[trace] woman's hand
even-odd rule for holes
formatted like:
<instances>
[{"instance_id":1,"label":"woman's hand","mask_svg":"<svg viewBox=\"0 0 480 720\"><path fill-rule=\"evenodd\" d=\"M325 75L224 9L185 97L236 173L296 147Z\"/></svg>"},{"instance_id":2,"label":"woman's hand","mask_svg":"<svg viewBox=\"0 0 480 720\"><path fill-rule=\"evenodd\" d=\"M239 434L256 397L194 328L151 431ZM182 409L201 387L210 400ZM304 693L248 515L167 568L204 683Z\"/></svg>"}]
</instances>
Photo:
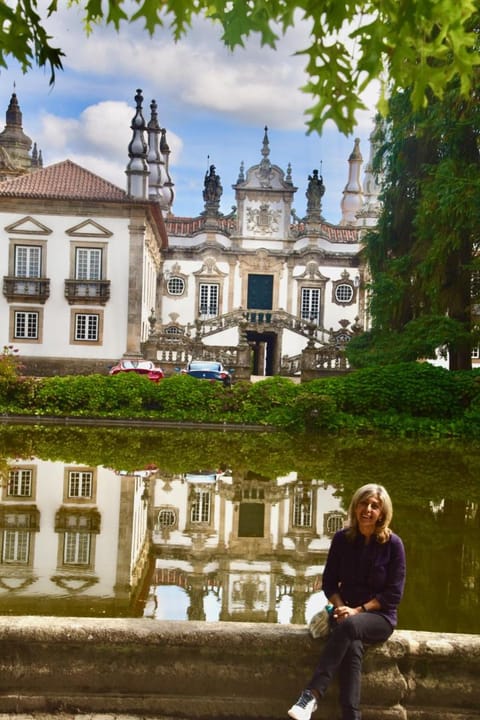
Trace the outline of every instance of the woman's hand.
<instances>
[{"instance_id":1,"label":"woman's hand","mask_svg":"<svg viewBox=\"0 0 480 720\"><path fill-rule=\"evenodd\" d=\"M349 617L357 614L361 611L357 608L353 608L343 605L334 608L333 615L334 619L338 622L341 622L345 620Z\"/></svg>"}]
</instances>

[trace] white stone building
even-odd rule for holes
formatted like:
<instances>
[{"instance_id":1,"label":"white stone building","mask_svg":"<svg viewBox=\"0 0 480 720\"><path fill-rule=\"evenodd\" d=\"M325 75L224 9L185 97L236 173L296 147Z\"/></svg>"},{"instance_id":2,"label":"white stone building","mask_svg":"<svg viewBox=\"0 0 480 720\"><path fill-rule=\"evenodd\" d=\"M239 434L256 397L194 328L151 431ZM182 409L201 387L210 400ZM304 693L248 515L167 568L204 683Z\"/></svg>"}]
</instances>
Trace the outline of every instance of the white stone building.
<instances>
[{"instance_id":1,"label":"white stone building","mask_svg":"<svg viewBox=\"0 0 480 720\"><path fill-rule=\"evenodd\" d=\"M326 353L328 369L335 369L336 353L366 321L363 266L361 254L363 229L374 223L378 213L378 187L367 163L364 196L360 179L362 160L358 140L348 161L348 178L341 201L342 219L338 226L327 222L322 215L323 178L315 168L308 179L305 216L297 217L292 204L296 191L290 166L285 171L271 161L268 132L265 128L259 163L245 170L242 163L235 185L236 207L227 217L219 211L222 187L214 165L206 173L203 192L204 210L198 216L176 217L172 212L174 187L169 170L169 151L165 129L159 127L156 101L150 103L150 120L144 121L142 91L138 90L126 171L127 186L125 191L68 160L44 168L42 155L23 132L22 119L15 93L7 110L5 131L0 134L0 257L3 291L0 301L0 344L18 346L28 371L37 374L104 371L122 356L145 356L173 366L199 355L224 358L229 351L234 364L236 349L242 347L245 370L257 375L293 374L305 348Z\"/></svg>"},{"instance_id":2,"label":"white stone building","mask_svg":"<svg viewBox=\"0 0 480 720\"><path fill-rule=\"evenodd\" d=\"M28 158L31 142L23 133L18 103L14 94L7 115L6 130L0 136L0 144L6 133L10 144L0 156L0 175L4 178L0 185L0 274L4 278L0 300L0 343L17 347L28 372L38 374L64 374L72 372L104 372L122 356L141 356L141 344L148 336L150 311L155 306L162 249L168 244L159 203L144 196L134 199L125 191L68 160L46 167ZM134 166L128 175L129 182L134 182L137 177ZM19 141L16 145L10 140L15 133Z\"/></svg>"},{"instance_id":3,"label":"white stone building","mask_svg":"<svg viewBox=\"0 0 480 720\"><path fill-rule=\"evenodd\" d=\"M349 162L348 178L341 203L342 220L339 226L328 223L322 216L321 200L325 190L322 177L314 169L308 179L306 214L300 219L291 208L297 188L293 184L291 166L285 171L271 162L268 132L265 127L260 162L245 171L242 165L235 185L236 209L227 217L218 211L222 188L215 166L211 166L205 177L204 210L198 217L176 217L169 213L165 217L169 241L164 255L162 292L157 309L157 335L171 340L187 335L202 340L203 346L235 346L245 339L252 351L252 372L257 375L271 375L288 370L292 360L298 358L310 340L317 348L330 347L347 342L351 335L366 323L364 276L361 255L363 229L374 222L377 187L370 181L367 207L360 179L362 160L357 139Z\"/></svg>"}]
</instances>

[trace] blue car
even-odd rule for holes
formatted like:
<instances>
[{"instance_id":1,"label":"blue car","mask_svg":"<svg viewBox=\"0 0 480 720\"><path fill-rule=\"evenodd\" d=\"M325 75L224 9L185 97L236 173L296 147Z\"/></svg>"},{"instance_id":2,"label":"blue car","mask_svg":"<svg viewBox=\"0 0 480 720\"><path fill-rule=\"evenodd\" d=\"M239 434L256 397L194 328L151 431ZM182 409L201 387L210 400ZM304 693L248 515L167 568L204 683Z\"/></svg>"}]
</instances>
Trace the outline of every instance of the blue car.
<instances>
[{"instance_id":1,"label":"blue car","mask_svg":"<svg viewBox=\"0 0 480 720\"><path fill-rule=\"evenodd\" d=\"M222 382L227 387L231 385L232 381L232 377L230 372L226 370L220 362L196 360L190 362L182 372L196 378L209 380L213 382L218 381Z\"/></svg>"}]
</instances>

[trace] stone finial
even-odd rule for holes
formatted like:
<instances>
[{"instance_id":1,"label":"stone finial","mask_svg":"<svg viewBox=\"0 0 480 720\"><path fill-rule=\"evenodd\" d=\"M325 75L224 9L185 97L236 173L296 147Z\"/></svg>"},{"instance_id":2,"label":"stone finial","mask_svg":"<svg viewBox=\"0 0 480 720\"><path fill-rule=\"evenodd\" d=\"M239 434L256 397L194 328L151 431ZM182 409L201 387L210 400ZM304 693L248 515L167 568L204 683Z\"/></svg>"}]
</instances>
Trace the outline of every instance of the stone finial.
<instances>
[{"instance_id":1,"label":"stone finial","mask_svg":"<svg viewBox=\"0 0 480 720\"><path fill-rule=\"evenodd\" d=\"M148 176L147 153L147 146L144 137L146 126L142 111L143 96L141 89L137 89L135 97L136 107L135 115L132 119L131 127L133 135L128 147L129 161L126 172L127 176L127 192L132 197L142 199L146 199L147 195L147 182Z\"/></svg>"}]
</instances>

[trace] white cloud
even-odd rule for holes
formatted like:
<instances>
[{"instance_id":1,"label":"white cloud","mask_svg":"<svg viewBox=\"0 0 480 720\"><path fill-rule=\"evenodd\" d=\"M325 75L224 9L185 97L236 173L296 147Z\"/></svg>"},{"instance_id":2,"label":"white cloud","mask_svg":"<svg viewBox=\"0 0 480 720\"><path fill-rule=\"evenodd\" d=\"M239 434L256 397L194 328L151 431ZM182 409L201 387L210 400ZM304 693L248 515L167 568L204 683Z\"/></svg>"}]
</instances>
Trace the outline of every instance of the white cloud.
<instances>
[{"instance_id":1,"label":"white cloud","mask_svg":"<svg viewBox=\"0 0 480 720\"><path fill-rule=\"evenodd\" d=\"M48 148L47 165L67 158L120 186L125 187L125 171L128 160L128 145L132 137L130 126L135 109L123 102L105 101L90 106L84 109L77 119L60 117L50 114L43 115L41 129L37 141L40 148ZM181 155L183 141L171 131L168 135L168 142L173 155L177 158ZM144 114L147 123L150 111L148 107Z\"/></svg>"},{"instance_id":2,"label":"white cloud","mask_svg":"<svg viewBox=\"0 0 480 720\"><path fill-rule=\"evenodd\" d=\"M124 188L136 88L142 88L144 95L144 117L148 123L150 112L149 105L153 97L157 101L160 125L167 126L172 178L177 190L174 211L180 214L194 214L203 210L202 187L208 157L215 163L224 187L224 210L228 211L233 198L231 186L236 181L241 160L247 167L260 161L264 124L269 126L271 160L284 169L291 162L295 182L299 187L295 203L299 212L303 212L306 177L322 161L327 190L324 200L325 218L335 221L348 171L347 158L353 146L353 138L345 139L328 123L321 138L315 135L306 137L305 110L314 100L297 89L307 81L304 73L305 57L294 56L294 52L308 46L308 24L299 22L280 40L276 51L261 47L256 37L248 41L245 48L230 52L223 46L219 29L210 22L196 20L184 39L175 44L167 31L160 31L151 39L138 22L124 25L118 34L111 28L97 27L87 39L82 26L80 10L63 8L49 23L48 30L66 53L63 72L59 72L53 90L48 86L48 73L34 70L26 76L16 75L17 91L24 118L24 129L42 151L45 165L68 158ZM355 136L361 136L364 159L368 157L367 137L372 127L373 109L360 114ZM367 104L372 107L375 101L370 93Z\"/></svg>"}]
</instances>

